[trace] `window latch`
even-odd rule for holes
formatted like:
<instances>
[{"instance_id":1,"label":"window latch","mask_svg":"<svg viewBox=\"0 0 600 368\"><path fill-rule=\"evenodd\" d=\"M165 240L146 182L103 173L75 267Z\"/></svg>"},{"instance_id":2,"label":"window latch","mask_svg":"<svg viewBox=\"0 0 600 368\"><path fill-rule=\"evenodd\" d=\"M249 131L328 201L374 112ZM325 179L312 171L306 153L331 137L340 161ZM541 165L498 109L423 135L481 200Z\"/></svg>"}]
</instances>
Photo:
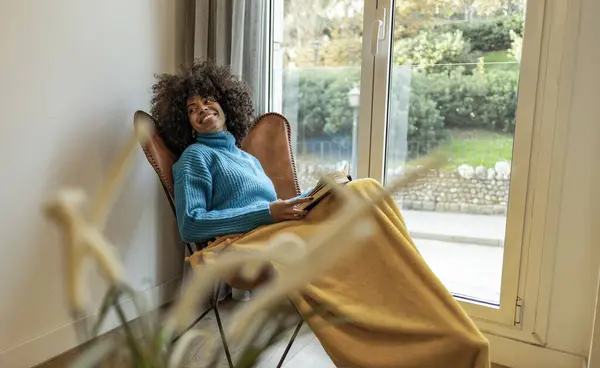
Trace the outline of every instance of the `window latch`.
<instances>
[{"instance_id":1,"label":"window latch","mask_svg":"<svg viewBox=\"0 0 600 368\"><path fill-rule=\"evenodd\" d=\"M378 54L379 41L384 40L385 36L384 26L386 21L386 14L387 16L386 8L381 8L377 10L377 16L375 20L374 20L371 37L371 52L373 56Z\"/></svg>"}]
</instances>

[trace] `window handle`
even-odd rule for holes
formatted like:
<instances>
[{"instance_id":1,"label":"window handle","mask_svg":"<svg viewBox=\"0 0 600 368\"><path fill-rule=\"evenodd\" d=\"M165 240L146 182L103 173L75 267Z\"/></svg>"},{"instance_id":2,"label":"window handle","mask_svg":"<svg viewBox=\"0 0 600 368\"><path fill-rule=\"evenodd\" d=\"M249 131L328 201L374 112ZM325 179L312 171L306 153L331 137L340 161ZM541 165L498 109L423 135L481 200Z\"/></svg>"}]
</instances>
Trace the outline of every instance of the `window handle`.
<instances>
[{"instance_id":1,"label":"window handle","mask_svg":"<svg viewBox=\"0 0 600 368\"><path fill-rule=\"evenodd\" d=\"M371 43L371 52L373 56L377 55L378 53L379 40L380 40L379 34L383 25L383 20L379 19L376 19L373 25Z\"/></svg>"},{"instance_id":2,"label":"window handle","mask_svg":"<svg viewBox=\"0 0 600 368\"><path fill-rule=\"evenodd\" d=\"M383 7L378 9L377 10L377 17L374 22L372 31L371 40L371 52L373 56L378 55L378 51L379 41L386 39L385 38L385 32L383 28L386 21L387 9Z\"/></svg>"}]
</instances>

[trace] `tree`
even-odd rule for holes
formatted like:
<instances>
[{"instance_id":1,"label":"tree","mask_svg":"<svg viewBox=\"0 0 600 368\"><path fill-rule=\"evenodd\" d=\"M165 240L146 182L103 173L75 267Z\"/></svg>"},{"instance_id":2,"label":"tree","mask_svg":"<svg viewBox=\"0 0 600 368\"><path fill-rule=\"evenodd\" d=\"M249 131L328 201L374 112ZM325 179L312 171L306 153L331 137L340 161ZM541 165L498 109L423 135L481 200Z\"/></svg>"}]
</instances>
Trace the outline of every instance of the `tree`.
<instances>
[{"instance_id":1,"label":"tree","mask_svg":"<svg viewBox=\"0 0 600 368\"><path fill-rule=\"evenodd\" d=\"M471 22L476 14L478 17L498 16L508 16L524 12L525 0L442 0L444 6L451 12L465 15L464 16L464 20Z\"/></svg>"},{"instance_id":2,"label":"tree","mask_svg":"<svg viewBox=\"0 0 600 368\"><path fill-rule=\"evenodd\" d=\"M396 2L395 10L394 33L394 40L411 37L415 36L419 31L423 29L425 25L450 16L453 11L449 11L448 0L409 0L407 1L400 1Z\"/></svg>"},{"instance_id":3,"label":"tree","mask_svg":"<svg viewBox=\"0 0 600 368\"><path fill-rule=\"evenodd\" d=\"M472 53L470 43L464 39L461 31L458 30L453 32L437 33L421 31L414 37L399 40L395 43L394 52L394 65L411 65L417 70L424 70L428 72L439 73L454 69L455 64L474 63L476 55Z\"/></svg>"},{"instance_id":4,"label":"tree","mask_svg":"<svg viewBox=\"0 0 600 368\"><path fill-rule=\"evenodd\" d=\"M488 16L501 15L505 15L509 16L517 14L523 14L525 10L526 0L476 0L475 5L478 14Z\"/></svg>"},{"instance_id":5,"label":"tree","mask_svg":"<svg viewBox=\"0 0 600 368\"><path fill-rule=\"evenodd\" d=\"M292 63L297 67L332 66L355 66L361 64L363 32L363 0L284 0L284 45L286 56L286 65ZM394 18L394 34L395 48L398 41L415 38L424 31L438 33L440 26L462 20L472 21L476 17L484 17L523 13L525 0L404 0L396 2Z\"/></svg>"},{"instance_id":6,"label":"tree","mask_svg":"<svg viewBox=\"0 0 600 368\"><path fill-rule=\"evenodd\" d=\"M299 53L304 53L312 49L314 42L321 42L327 22L327 11L335 4L335 0L311 0L309 5L306 1L289 0L284 1L284 47L288 49L288 58L295 59Z\"/></svg>"},{"instance_id":7,"label":"tree","mask_svg":"<svg viewBox=\"0 0 600 368\"><path fill-rule=\"evenodd\" d=\"M522 52L523 37L512 30L510 30L511 46L509 52L515 59L519 61L521 60Z\"/></svg>"},{"instance_id":8,"label":"tree","mask_svg":"<svg viewBox=\"0 0 600 368\"><path fill-rule=\"evenodd\" d=\"M296 66L305 67L318 65L323 66L360 65L360 60L362 39L363 7L362 0L310 0L308 5L307 1L287 0L284 3L284 46L286 48L287 62L293 62Z\"/></svg>"}]
</instances>

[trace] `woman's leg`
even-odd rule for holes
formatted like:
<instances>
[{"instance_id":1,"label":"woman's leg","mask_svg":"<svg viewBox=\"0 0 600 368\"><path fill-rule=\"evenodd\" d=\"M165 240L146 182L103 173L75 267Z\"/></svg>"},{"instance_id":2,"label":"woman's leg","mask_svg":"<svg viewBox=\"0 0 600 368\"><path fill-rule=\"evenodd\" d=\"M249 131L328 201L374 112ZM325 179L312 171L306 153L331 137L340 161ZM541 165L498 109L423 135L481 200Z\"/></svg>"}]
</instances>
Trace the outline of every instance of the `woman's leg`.
<instances>
[{"instance_id":1,"label":"woman's leg","mask_svg":"<svg viewBox=\"0 0 600 368\"><path fill-rule=\"evenodd\" d=\"M414 245L397 206L389 195L375 210L376 231L361 249L336 266L295 299L296 306L306 315L317 306L327 306L332 317L341 318L349 322L329 326L317 317L308 321L325 348L336 364L341 367L489 367L488 344L473 323L428 267ZM365 179L349 183L351 189L367 198L382 188L375 180Z\"/></svg>"}]
</instances>

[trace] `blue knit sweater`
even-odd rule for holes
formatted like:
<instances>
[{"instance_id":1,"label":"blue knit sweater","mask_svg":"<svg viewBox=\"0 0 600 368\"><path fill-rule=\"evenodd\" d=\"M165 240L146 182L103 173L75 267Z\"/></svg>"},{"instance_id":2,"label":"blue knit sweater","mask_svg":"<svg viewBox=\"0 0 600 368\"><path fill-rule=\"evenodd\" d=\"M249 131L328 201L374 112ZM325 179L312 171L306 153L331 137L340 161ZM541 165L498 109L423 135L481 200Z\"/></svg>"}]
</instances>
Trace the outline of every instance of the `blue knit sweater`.
<instances>
[{"instance_id":1,"label":"blue knit sweater","mask_svg":"<svg viewBox=\"0 0 600 368\"><path fill-rule=\"evenodd\" d=\"M189 146L173 166L175 201L177 220L180 234L184 242L201 242L223 235L247 232L256 228L273 222L270 213L270 203L277 199L274 186L256 158L236 147L234 137L228 132L221 132L214 134L197 136L197 143Z\"/></svg>"}]
</instances>

